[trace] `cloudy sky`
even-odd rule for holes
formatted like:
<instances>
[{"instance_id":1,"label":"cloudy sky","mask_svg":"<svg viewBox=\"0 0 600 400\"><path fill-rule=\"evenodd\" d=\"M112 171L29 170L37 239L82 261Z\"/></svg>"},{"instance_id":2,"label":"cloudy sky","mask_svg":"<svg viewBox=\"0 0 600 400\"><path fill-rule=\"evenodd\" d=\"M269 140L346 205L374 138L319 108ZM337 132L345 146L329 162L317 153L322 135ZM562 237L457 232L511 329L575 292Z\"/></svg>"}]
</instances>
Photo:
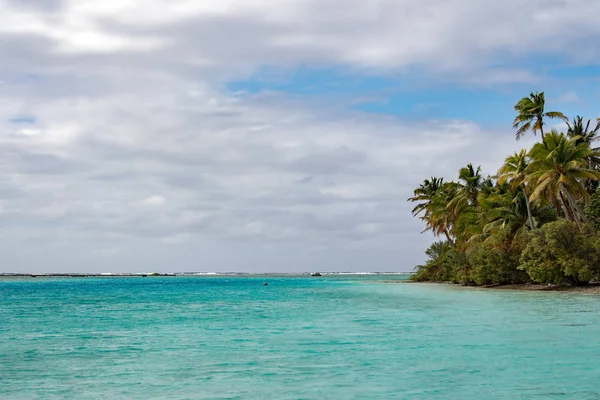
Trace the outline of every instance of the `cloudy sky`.
<instances>
[{"instance_id":1,"label":"cloudy sky","mask_svg":"<svg viewBox=\"0 0 600 400\"><path fill-rule=\"evenodd\" d=\"M548 108L595 118L600 115L600 2L595 0L290 0L0 0L0 272L83 271L408 271L424 259L423 252L432 239L412 217L406 199L423 179L432 175L454 178L459 168L472 161L492 174L509 151L532 144L532 136L515 143L511 125L514 102L531 91L546 90Z\"/></svg>"}]
</instances>

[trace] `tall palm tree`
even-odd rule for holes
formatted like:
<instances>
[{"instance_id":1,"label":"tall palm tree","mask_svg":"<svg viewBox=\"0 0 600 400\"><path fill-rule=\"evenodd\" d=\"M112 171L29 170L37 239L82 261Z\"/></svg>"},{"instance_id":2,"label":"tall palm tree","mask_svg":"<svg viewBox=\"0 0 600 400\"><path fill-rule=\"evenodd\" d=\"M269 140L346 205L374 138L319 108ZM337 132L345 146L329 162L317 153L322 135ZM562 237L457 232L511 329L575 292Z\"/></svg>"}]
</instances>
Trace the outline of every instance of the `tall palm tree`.
<instances>
[{"instance_id":1,"label":"tall palm tree","mask_svg":"<svg viewBox=\"0 0 600 400\"><path fill-rule=\"evenodd\" d=\"M478 196L486 180L485 181L481 174L481 168L479 165L476 169L470 162L466 167L461 168L459 171L459 181L460 189L457 198L453 201L456 202L461 198L467 200L468 204L476 208L478 207Z\"/></svg>"},{"instance_id":2,"label":"tall palm tree","mask_svg":"<svg viewBox=\"0 0 600 400\"><path fill-rule=\"evenodd\" d=\"M533 225L530 209L527 198L522 190L512 190L509 185L508 189L484 199L482 203L481 217L484 218L485 224L483 227L483 233L491 236L495 231L508 230L511 238L523 230L527 229L527 224Z\"/></svg>"},{"instance_id":3,"label":"tall palm tree","mask_svg":"<svg viewBox=\"0 0 600 400\"><path fill-rule=\"evenodd\" d=\"M591 120L587 120L584 126L584 119L580 116L573 117L573 122L567 121L568 130L567 131L567 136L570 138L578 137L576 143L578 144L582 143L586 143L592 146L592 143L600 139L600 123L600 119L597 120L596 126L590 129Z\"/></svg>"},{"instance_id":4,"label":"tall palm tree","mask_svg":"<svg viewBox=\"0 0 600 400\"><path fill-rule=\"evenodd\" d=\"M576 116L572 122L567 122L568 127L567 134L568 138L575 138L576 144L586 143L591 147L594 152L588 159L589 167L596 170L600 170L600 147L594 147L593 143L600 139L600 119L598 119L595 127L590 128L591 121L589 119L585 124L582 116ZM598 189L598 181L586 180L585 185L587 191L592 194Z\"/></svg>"},{"instance_id":5,"label":"tall palm tree","mask_svg":"<svg viewBox=\"0 0 600 400\"><path fill-rule=\"evenodd\" d=\"M482 192L483 187L491 183L491 181L482 177L480 167L475 168L471 163L459 170L459 183L453 182L453 193L446 199L445 212L452 217L452 228L451 230L458 248L462 248L467 245L468 239L480 231L480 227L477 222L478 197Z\"/></svg>"},{"instance_id":6,"label":"tall palm tree","mask_svg":"<svg viewBox=\"0 0 600 400\"><path fill-rule=\"evenodd\" d=\"M526 170L529 165L530 161L527 151L523 149L518 153L516 152L512 155L506 158L503 166L498 170L498 183L501 184L508 182L513 190L520 187L525 197L529 226L532 231L535 228L531 211L527 186L525 183L526 174Z\"/></svg>"},{"instance_id":7,"label":"tall palm tree","mask_svg":"<svg viewBox=\"0 0 600 400\"><path fill-rule=\"evenodd\" d=\"M407 200L413 202L419 202L412 210L413 217L420 214L420 219L424 221L426 225L424 232L431 231L437 236L444 235L449 243L454 244L453 240L450 233L455 218L447 209L447 205L450 200L454 198L458 189L456 183L444 183L442 178L433 177L425 180L418 188L414 190L414 195Z\"/></svg>"},{"instance_id":8,"label":"tall palm tree","mask_svg":"<svg viewBox=\"0 0 600 400\"><path fill-rule=\"evenodd\" d=\"M428 208L429 212L426 222L426 228L424 231L431 231L437 236L444 234L449 243L454 244L453 236L454 225L462 210L460 207L450 208L448 206L458 195L460 187L456 182L445 182L440 187L430 204Z\"/></svg>"},{"instance_id":9,"label":"tall palm tree","mask_svg":"<svg viewBox=\"0 0 600 400\"><path fill-rule=\"evenodd\" d=\"M418 188L414 190L414 195L407 200L413 202L421 202L415 206L412 211L413 216L416 216L422 213L426 214L420 217L424 220L428 214L428 208L435 195L440 188L443 183L443 178L432 177L429 179L425 179L423 183Z\"/></svg>"},{"instance_id":10,"label":"tall palm tree","mask_svg":"<svg viewBox=\"0 0 600 400\"><path fill-rule=\"evenodd\" d=\"M527 179L535 188L530 197L530 202L541 198L545 198L556 205L557 209L559 204L563 209L565 216L576 223L582 232L581 220L587 223L586 217L579 207L576 199L588 200L589 195L584 186L584 180L600 180L600 172L590 169L586 160L594 153L586 143L576 144L576 138L569 139L563 134L553 130L550 134L546 135L544 142L535 144L529 154L532 160L526 171L528 175Z\"/></svg>"},{"instance_id":11,"label":"tall palm tree","mask_svg":"<svg viewBox=\"0 0 600 400\"><path fill-rule=\"evenodd\" d=\"M534 93L530 93L529 97L523 97L513 108L518 112L513 122L513 128L517 129L516 134L516 138L517 140L524 136L524 135L530 129L535 135L538 130L539 131L543 142L544 138L544 132L543 128L544 124L544 118L567 120L563 113L555 111L545 111L545 97L544 92L536 92Z\"/></svg>"}]
</instances>

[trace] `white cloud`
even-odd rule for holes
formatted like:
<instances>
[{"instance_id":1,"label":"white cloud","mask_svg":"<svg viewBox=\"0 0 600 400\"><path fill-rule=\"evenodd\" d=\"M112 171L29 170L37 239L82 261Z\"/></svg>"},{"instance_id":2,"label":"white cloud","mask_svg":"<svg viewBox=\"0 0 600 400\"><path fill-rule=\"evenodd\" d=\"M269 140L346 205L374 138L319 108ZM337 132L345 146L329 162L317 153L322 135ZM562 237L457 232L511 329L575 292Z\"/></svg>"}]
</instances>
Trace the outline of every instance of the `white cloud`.
<instances>
[{"instance_id":1,"label":"white cloud","mask_svg":"<svg viewBox=\"0 0 600 400\"><path fill-rule=\"evenodd\" d=\"M148 197L141 202L143 205L152 206L161 206L165 204L166 203L166 199L162 196L157 195L153 195L153 196Z\"/></svg>"},{"instance_id":2,"label":"white cloud","mask_svg":"<svg viewBox=\"0 0 600 400\"><path fill-rule=\"evenodd\" d=\"M23 128L16 131L17 136L18 135L29 136L36 136L42 133L43 132L39 129L33 128Z\"/></svg>"},{"instance_id":3,"label":"white cloud","mask_svg":"<svg viewBox=\"0 0 600 400\"><path fill-rule=\"evenodd\" d=\"M561 95L557 98L557 102L569 103L581 101L578 95L573 91L569 91Z\"/></svg>"}]
</instances>

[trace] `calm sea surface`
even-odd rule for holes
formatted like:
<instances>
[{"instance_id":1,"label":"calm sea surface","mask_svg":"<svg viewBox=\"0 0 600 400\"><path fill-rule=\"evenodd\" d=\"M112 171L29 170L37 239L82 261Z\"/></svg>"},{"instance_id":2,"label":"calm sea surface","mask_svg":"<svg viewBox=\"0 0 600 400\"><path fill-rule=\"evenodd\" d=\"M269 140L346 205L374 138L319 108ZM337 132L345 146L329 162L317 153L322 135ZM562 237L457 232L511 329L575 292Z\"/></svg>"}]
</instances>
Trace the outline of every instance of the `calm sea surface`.
<instances>
[{"instance_id":1,"label":"calm sea surface","mask_svg":"<svg viewBox=\"0 0 600 400\"><path fill-rule=\"evenodd\" d=\"M36 278L0 280L0 399L440 399L600 399L600 295L568 293L539 293L481 290L426 284L382 284L389 276L330 277L159 277L137 278Z\"/></svg>"}]
</instances>

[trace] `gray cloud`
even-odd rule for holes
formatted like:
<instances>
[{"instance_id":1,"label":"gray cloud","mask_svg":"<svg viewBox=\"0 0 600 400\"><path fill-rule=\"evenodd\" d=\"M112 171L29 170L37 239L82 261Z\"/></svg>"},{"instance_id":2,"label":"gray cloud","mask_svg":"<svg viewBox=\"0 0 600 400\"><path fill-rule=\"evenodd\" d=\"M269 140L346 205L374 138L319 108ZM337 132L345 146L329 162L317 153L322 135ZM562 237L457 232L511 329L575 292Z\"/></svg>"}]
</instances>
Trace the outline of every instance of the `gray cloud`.
<instances>
[{"instance_id":1,"label":"gray cloud","mask_svg":"<svg viewBox=\"0 0 600 400\"><path fill-rule=\"evenodd\" d=\"M97 0L83 4L74 0L66 1L54 12L30 10L26 13L11 2L6 6L3 36L20 37L18 44L28 41L28 46L8 46L5 51L17 55L30 68L74 72L91 62L105 70L118 70L128 65L159 73L174 73L187 76L210 73L230 78L264 65L294 66L300 63L347 66L400 72L413 67L479 81L487 74L490 81L519 81L536 79L526 71L503 67L510 60L546 53L570 56L580 61L597 59L600 31L595 17L600 11L600 4L587 0L558 1L540 0L526 3L516 0L491 3L474 0L384 1L375 2L356 0L349 3L336 0L291 2L240 1L230 0L217 3L195 2L175 3L164 0L147 1L142 8L138 3ZM29 63L39 57L39 51L33 52L34 40L43 45L44 66ZM88 75L90 70L78 72Z\"/></svg>"},{"instance_id":2,"label":"gray cloud","mask_svg":"<svg viewBox=\"0 0 600 400\"><path fill-rule=\"evenodd\" d=\"M29 11L34 10L34 11L55 12L59 10L64 6L64 2L61 0L5 0L6 5L12 9Z\"/></svg>"}]
</instances>

